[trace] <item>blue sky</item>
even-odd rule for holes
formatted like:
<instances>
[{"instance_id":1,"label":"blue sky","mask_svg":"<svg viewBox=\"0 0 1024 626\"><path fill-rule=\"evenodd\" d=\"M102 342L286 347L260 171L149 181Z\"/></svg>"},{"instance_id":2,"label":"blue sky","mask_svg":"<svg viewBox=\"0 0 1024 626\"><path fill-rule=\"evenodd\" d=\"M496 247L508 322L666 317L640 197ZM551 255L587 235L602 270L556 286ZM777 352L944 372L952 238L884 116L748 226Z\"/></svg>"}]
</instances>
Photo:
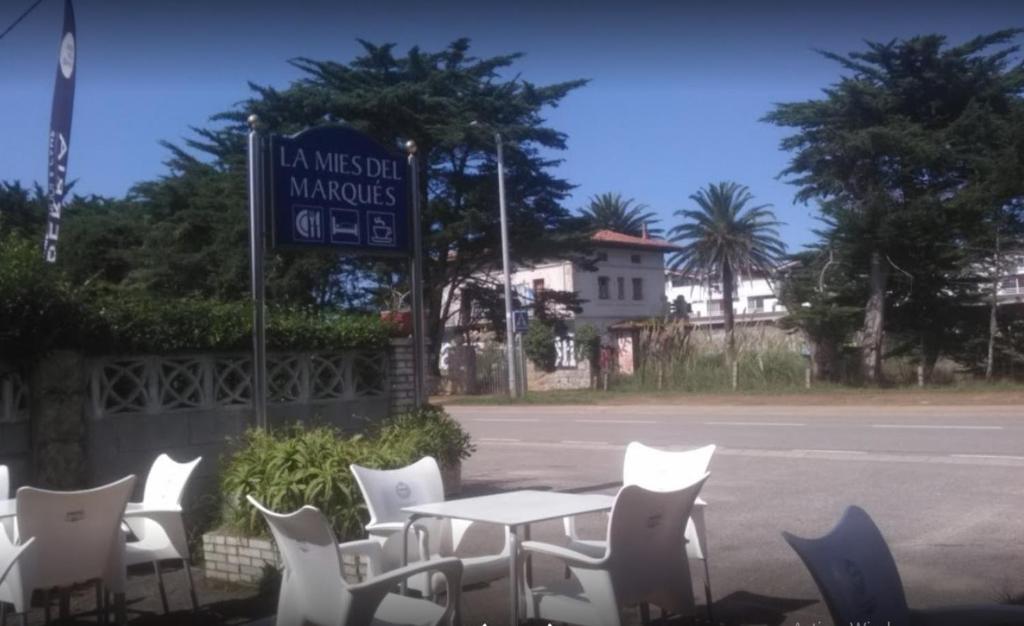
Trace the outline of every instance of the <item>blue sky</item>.
<instances>
[{"instance_id":1,"label":"blue sky","mask_svg":"<svg viewBox=\"0 0 1024 626\"><path fill-rule=\"evenodd\" d=\"M586 77L593 81L547 114L549 123L570 136L560 173L578 187L568 206L579 209L590 195L614 190L648 205L670 226L672 211L691 205L687 197L705 183L731 179L749 186L758 201L773 204L791 249L813 240L815 207L793 204L794 187L776 179L789 158L777 147L785 132L757 121L776 102L813 98L839 75L836 65L814 53L814 48L844 52L861 48L861 42L941 31L955 42L998 29L1024 25L1024 1L843 2L634 2L534 1L492 3L398 0L289 2L168 0L78 0L78 77L69 169L78 193L122 195L133 183L161 175L166 154L158 140L180 141L214 114L247 97L247 81L284 87L299 75L285 60L299 56L348 61L358 52L357 38L436 50L460 36L471 37L475 55L484 56L520 51L527 54L514 68L536 84ZM45 181L46 139L62 9L60 0L47 0L0 43L0 180ZM0 5L0 27L5 27L31 2L10 0Z\"/></svg>"}]
</instances>

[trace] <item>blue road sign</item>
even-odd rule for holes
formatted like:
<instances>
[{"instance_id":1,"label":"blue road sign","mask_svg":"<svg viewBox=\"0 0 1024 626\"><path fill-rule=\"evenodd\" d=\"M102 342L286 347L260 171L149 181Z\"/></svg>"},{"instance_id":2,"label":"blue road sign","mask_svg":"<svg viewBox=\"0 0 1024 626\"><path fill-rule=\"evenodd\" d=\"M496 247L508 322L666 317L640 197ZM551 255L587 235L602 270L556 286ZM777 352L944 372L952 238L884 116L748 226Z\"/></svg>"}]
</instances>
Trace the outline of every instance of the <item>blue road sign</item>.
<instances>
[{"instance_id":1,"label":"blue road sign","mask_svg":"<svg viewBox=\"0 0 1024 626\"><path fill-rule=\"evenodd\" d=\"M370 255L407 255L410 251L409 211L407 173L404 157L384 147L363 133L346 126L321 126L308 129L292 136L270 136L271 211L273 216L273 240L276 247L319 247Z\"/></svg>"},{"instance_id":2,"label":"blue road sign","mask_svg":"<svg viewBox=\"0 0 1024 626\"><path fill-rule=\"evenodd\" d=\"M528 329L529 319L527 310L513 310L513 328L515 333L525 333Z\"/></svg>"}]
</instances>

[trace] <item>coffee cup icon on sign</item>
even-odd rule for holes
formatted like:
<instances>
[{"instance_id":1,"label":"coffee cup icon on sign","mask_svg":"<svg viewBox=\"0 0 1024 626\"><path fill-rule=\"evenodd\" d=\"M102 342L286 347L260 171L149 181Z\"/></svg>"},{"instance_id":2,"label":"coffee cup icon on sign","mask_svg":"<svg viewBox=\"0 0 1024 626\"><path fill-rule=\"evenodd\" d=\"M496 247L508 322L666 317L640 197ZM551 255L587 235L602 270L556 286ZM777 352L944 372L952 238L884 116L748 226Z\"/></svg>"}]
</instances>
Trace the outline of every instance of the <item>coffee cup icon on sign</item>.
<instances>
[{"instance_id":1,"label":"coffee cup icon on sign","mask_svg":"<svg viewBox=\"0 0 1024 626\"><path fill-rule=\"evenodd\" d=\"M394 216L390 214L374 214L372 211L367 213L370 218L370 225L369 241L371 244L384 246L396 246L394 223Z\"/></svg>"}]
</instances>

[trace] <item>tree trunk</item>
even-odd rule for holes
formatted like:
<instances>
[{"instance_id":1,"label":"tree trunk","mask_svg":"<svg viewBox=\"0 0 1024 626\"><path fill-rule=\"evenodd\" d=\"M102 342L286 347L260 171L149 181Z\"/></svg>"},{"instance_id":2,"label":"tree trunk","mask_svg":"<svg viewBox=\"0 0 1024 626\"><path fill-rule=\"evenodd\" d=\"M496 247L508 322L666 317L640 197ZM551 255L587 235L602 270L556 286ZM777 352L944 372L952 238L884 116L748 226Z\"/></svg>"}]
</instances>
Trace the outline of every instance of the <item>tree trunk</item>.
<instances>
[{"instance_id":1,"label":"tree trunk","mask_svg":"<svg viewBox=\"0 0 1024 626\"><path fill-rule=\"evenodd\" d=\"M863 372L866 382L877 385L882 379L881 367L882 363L882 347L884 336L884 317L886 292L890 268L880 251L875 250L871 252L870 263L870 286L869 297L865 307L865 313L863 325L861 332L861 355Z\"/></svg>"},{"instance_id":2,"label":"tree trunk","mask_svg":"<svg viewBox=\"0 0 1024 626\"><path fill-rule=\"evenodd\" d=\"M991 283L989 321L989 332L987 350L985 380L991 381L994 374L994 354L995 342L998 331L997 309L998 305L998 291L1001 278L1001 267L1000 244L999 235L997 231L995 241L994 273Z\"/></svg>"},{"instance_id":3,"label":"tree trunk","mask_svg":"<svg viewBox=\"0 0 1024 626\"><path fill-rule=\"evenodd\" d=\"M722 297L723 323L725 334L727 363L730 368L736 357L736 351L734 329L734 313L733 309L734 277L733 270L729 264L725 263L722 268Z\"/></svg>"},{"instance_id":4,"label":"tree trunk","mask_svg":"<svg viewBox=\"0 0 1024 626\"><path fill-rule=\"evenodd\" d=\"M922 376L924 384L931 384L934 371L940 352L940 344L939 337L929 332L922 341Z\"/></svg>"}]
</instances>

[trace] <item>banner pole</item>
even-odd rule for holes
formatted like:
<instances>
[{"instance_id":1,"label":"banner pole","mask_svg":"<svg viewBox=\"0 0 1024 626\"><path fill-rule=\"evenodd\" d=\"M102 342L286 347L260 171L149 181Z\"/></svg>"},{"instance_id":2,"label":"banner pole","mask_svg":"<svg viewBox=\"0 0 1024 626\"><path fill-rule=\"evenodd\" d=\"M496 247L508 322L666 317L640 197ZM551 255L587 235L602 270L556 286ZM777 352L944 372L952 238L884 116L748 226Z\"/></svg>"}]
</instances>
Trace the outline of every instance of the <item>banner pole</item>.
<instances>
[{"instance_id":1,"label":"banner pole","mask_svg":"<svg viewBox=\"0 0 1024 626\"><path fill-rule=\"evenodd\" d=\"M248 137L248 169L250 212L251 275L252 289L253 323L252 398L257 428L267 430L266 394L265 304L264 300L265 288L264 263L265 230L264 199L265 190L262 139L258 131L259 119L257 115L253 114L247 118L250 129Z\"/></svg>"},{"instance_id":2,"label":"banner pole","mask_svg":"<svg viewBox=\"0 0 1024 626\"><path fill-rule=\"evenodd\" d=\"M43 244L43 257L46 262L53 263L57 260L59 236L65 195L69 148L76 77L76 31L74 13L71 0L65 0L64 19L53 96L48 144L47 189L48 209Z\"/></svg>"},{"instance_id":3,"label":"banner pole","mask_svg":"<svg viewBox=\"0 0 1024 626\"><path fill-rule=\"evenodd\" d=\"M413 327L414 381L414 407L420 409L425 402L426 356L425 341L423 289L422 238L421 202L417 151L416 143L410 139L406 144L410 174L412 202L412 237L413 247L411 280Z\"/></svg>"}]
</instances>

